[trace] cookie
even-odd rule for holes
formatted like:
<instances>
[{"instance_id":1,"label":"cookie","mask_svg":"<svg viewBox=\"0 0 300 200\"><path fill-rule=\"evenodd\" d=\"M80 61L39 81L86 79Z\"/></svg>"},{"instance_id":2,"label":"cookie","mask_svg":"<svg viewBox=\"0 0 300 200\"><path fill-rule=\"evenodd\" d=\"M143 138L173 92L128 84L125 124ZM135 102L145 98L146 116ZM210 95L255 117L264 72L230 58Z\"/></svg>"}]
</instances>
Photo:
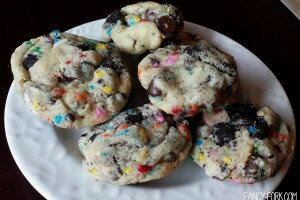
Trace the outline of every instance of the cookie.
<instances>
[{"instance_id":1,"label":"cookie","mask_svg":"<svg viewBox=\"0 0 300 200\"><path fill-rule=\"evenodd\" d=\"M287 152L289 137L289 132L286 124L270 107L258 107L252 104L246 103L235 103L216 109L212 112L204 112L202 119L203 123L199 125L193 133L195 134L194 141L190 154L194 161L203 168L206 174L214 178L222 180L228 180L239 183L254 183L265 179L275 175L281 166L287 156Z\"/></svg>"},{"instance_id":2,"label":"cookie","mask_svg":"<svg viewBox=\"0 0 300 200\"><path fill-rule=\"evenodd\" d=\"M190 45L177 45L173 44L156 50L144 58L138 65L138 73L139 79L142 85L148 92L148 96L151 102L157 107L167 113L182 117L194 116L199 111L201 107L211 108L224 92L234 95L237 83L236 78L237 72L235 63L233 58L207 42L201 38L196 44Z\"/></svg>"},{"instance_id":3,"label":"cookie","mask_svg":"<svg viewBox=\"0 0 300 200\"><path fill-rule=\"evenodd\" d=\"M161 45L162 41L176 33L179 30L183 28L183 21L181 13L177 8L169 4L161 4L149 1L147 2L142 2L126 6L111 13L107 18L102 28L102 36L104 41L108 41L112 40L119 49L123 52L134 55L139 55L149 50L157 49Z\"/></svg>"},{"instance_id":4,"label":"cookie","mask_svg":"<svg viewBox=\"0 0 300 200\"><path fill-rule=\"evenodd\" d=\"M43 119L61 128L78 128L96 125L105 122L118 113L125 105L127 101L131 86L130 76L126 67L116 48L109 44L93 40L67 33L61 33L58 31L54 31L48 35L29 40L18 47L12 55L11 60L11 66L15 83L18 89L26 103L32 111Z\"/></svg>"},{"instance_id":5,"label":"cookie","mask_svg":"<svg viewBox=\"0 0 300 200\"><path fill-rule=\"evenodd\" d=\"M126 110L118 115L108 122L93 128L93 129L82 135L79 141L79 148L85 158L83 164L91 176L97 180L105 181L121 185L139 183L161 178L166 176L174 170L186 157L191 146L191 135L184 121L173 121L173 120L151 104L146 104L141 107Z\"/></svg>"}]
</instances>

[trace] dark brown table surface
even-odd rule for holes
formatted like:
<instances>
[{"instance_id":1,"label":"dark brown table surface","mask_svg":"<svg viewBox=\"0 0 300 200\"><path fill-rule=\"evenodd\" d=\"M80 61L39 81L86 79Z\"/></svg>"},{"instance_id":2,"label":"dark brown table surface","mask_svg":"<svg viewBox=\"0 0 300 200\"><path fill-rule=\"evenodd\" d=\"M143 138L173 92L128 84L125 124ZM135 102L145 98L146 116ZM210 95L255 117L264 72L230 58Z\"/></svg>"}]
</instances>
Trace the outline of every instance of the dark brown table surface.
<instances>
[{"instance_id":1,"label":"dark brown table surface","mask_svg":"<svg viewBox=\"0 0 300 200\"><path fill-rule=\"evenodd\" d=\"M281 82L291 102L296 119L296 124L299 125L300 80L298 74L300 67L300 21L278 0L234 0L218 1L214 0L206 1L198 0L197 4L187 0L175 1L168 1L181 9L185 20L205 26L224 34L233 39L254 53L267 65ZM4 112L6 97L12 81L12 76L10 68L10 57L15 48L24 41L48 33L53 29L65 30L84 23L105 17L112 11L117 8L136 1L121 0L97 1L35 1L7 0L0 3L0 29L1 40L0 44L1 88L1 114L0 153L0 200L35 200L44 199L30 184L21 173L12 157L6 140L4 126ZM292 164L286 176L276 191L287 192L295 192L299 187L294 183L299 182L299 148L297 147Z\"/></svg>"}]
</instances>

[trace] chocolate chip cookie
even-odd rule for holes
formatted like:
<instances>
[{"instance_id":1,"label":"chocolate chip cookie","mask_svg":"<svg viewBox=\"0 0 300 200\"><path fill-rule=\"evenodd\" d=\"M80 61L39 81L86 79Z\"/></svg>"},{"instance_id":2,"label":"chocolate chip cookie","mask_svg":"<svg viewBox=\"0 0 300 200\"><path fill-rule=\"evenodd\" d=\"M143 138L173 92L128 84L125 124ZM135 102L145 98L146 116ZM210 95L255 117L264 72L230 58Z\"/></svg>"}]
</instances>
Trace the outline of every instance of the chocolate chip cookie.
<instances>
[{"instance_id":1,"label":"chocolate chip cookie","mask_svg":"<svg viewBox=\"0 0 300 200\"><path fill-rule=\"evenodd\" d=\"M197 43L189 42L193 45L179 45L173 44L156 50L145 57L138 65L138 76L142 85L148 92L148 96L151 102L160 109L169 114L176 115L182 117L194 116L202 107L211 108L216 101L219 100L221 95L225 93L233 95L236 89L237 83L236 79L237 73L236 65L232 57L213 46L201 38Z\"/></svg>"},{"instance_id":2,"label":"chocolate chip cookie","mask_svg":"<svg viewBox=\"0 0 300 200\"><path fill-rule=\"evenodd\" d=\"M80 150L84 156L83 164L91 176L97 180L106 181L117 184L132 184L140 182L144 182L164 177L173 171L186 157L191 146L191 136L185 121L175 121L151 104L145 104L144 106L126 110L118 115L108 122L104 124L95 127L91 130L81 136L79 143Z\"/></svg>"},{"instance_id":3,"label":"chocolate chip cookie","mask_svg":"<svg viewBox=\"0 0 300 200\"><path fill-rule=\"evenodd\" d=\"M18 89L26 103L32 111L43 119L59 127L66 128L78 128L96 125L105 122L118 113L125 105L127 101L131 86L130 76L126 67L116 48L109 44L66 33L62 33L58 31L53 31L48 35L42 36L28 41L19 46L12 55L11 61L11 65L15 83Z\"/></svg>"},{"instance_id":4,"label":"chocolate chip cookie","mask_svg":"<svg viewBox=\"0 0 300 200\"><path fill-rule=\"evenodd\" d=\"M280 168L287 156L287 152L289 137L289 132L286 124L270 107L258 107L252 104L246 103L234 103L216 109L212 112L204 112L202 118L196 121L202 121L193 134L195 134L194 141L190 154L194 161L204 169L206 174L216 179L233 181L239 183L254 183L265 179L275 175Z\"/></svg>"},{"instance_id":5,"label":"chocolate chip cookie","mask_svg":"<svg viewBox=\"0 0 300 200\"><path fill-rule=\"evenodd\" d=\"M102 36L104 41L108 41L112 40L120 50L128 54L139 55L149 50L157 49L165 39L173 35L183 27L183 22L181 12L173 6L169 4L161 4L149 1L147 2L142 2L126 6L111 13L107 18L102 28Z\"/></svg>"}]
</instances>

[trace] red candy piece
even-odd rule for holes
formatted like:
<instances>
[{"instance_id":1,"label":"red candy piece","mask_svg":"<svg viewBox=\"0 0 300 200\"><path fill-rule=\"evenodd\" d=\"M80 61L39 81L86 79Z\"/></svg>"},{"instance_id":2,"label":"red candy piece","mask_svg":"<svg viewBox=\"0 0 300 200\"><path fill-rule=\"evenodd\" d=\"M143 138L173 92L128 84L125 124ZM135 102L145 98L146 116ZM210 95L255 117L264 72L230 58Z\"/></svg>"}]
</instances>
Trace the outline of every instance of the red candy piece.
<instances>
[{"instance_id":1,"label":"red candy piece","mask_svg":"<svg viewBox=\"0 0 300 200\"><path fill-rule=\"evenodd\" d=\"M217 114L221 112L222 110L220 108L216 108L218 109L215 109L214 113Z\"/></svg>"},{"instance_id":2,"label":"red candy piece","mask_svg":"<svg viewBox=\"0 0 300 200\"><path fill-rule=\"evenodd\" d=\"M195 105L191 107L191 110L189 114L191 115L189 116L193 116L197 114L199 109L200 108L196 105Z\"/></svg>"},{"instance_id":3,"label":"red candy piece","mask_svg":"<svg viewBox=\"0 0 300 200\"><path fill-rule=\"evenodd\" d=\"M65 90L61 89L53 89L52 92L57 93L62 95L63 93L64 95Z\"/></svg>"},{"instance_id":4,"label":"red candy piece","mask_svg":"<svg viewBox=\"0 0 300 200\"><path fill-rule=\"evenodd\" d=\"M175 108L172 108L171 112L173 113L171 114L177 115L181 113L183 111L179 108L177 107L173 107Z\"/></svg>"},{"instance_id":5,"label":"red candy piece","mask_svg":"<svg viewBox=\"0 0 300 200\"><path fill-rule=\"evenodd\" d=\"M67 62L66 60L66 64L70 64L71 62L69 59Z\"/></svg>"},{"instance_id":6,"label":"red candy piece","mask_svg":"<svg viewBox=\"0 0 300 200\"><path fill-rule=\"evenodd\" d=\"M147 19L143 19L138 22L147 22L152 21Z\"/></svg>"},{"instance_id":7,"label":"red candy piece","mask_svg":"<svg viewBox=\"0 0 300 200\"><path fill-rule=\"evenodd\" d=\"M65 92L65 90L61 89L53 89L51 92L51 96L56 99L62 98L61 97Z\"/></svg>"},{"instance_id":8,"label":"red candy piece","mask_svg":"<svg viewBox=\"0 0 300 200\"><path fill-rule=\"evenodd\" d=\"M185 124L179 124L179 128L182 133L186 135L184 136L188 139L186 140L191 140L191 136L190 132L188 128Z\"/></svg>"},{"instance_id":9,"label":"red candy piece","mask_svg":"<svg viewBox=\"0 0 300 200\"><path fill-rule=\"evenodd\" d=\"M142 173L146 173L154 168L152 167L154 166L142 165L138 165L138 171Z\"/></svg>"},{"instance_id":10,"label":"red candy piece","mask_svg":"<svg viewBox=\"0 0 300 200\"><path fill-rule=\"evenodd\" d=\"M80 58L86 57L88 56L84 54L80 54Z\"/></svg>"}]
</instances>

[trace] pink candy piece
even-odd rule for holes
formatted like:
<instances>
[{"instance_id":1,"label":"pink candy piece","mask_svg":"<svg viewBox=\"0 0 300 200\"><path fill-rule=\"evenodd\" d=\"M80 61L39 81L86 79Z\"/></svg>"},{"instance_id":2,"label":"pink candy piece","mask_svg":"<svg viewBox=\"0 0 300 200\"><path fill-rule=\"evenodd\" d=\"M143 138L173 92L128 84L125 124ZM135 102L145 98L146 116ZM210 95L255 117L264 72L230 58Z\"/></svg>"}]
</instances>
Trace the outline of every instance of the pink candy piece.
<instances>
[{"instance_id":1,"label":"pink candy piece","mask_svg":"<svg viewBox=\"0 0 300 200\"><path fill-rule=\"evenodd\" d=\"M209 155L213 157L218 156L218 154L219 154L217 150L213 150L209 152Z\"/></svg>"},{"instance_id":2,"label":"pink candy piece","mask_svg":"<svg viewBox=\"0 0 300 200\"><path fill-rule=\"evenodd\" d=\"M177 61L177 60L179 56L179 52L176 52L170 56L167 60L160 63L156 63L152 66L157 67L164 66L168 66L172 64Z\"/></svg>"},{"instance_id":3,"label":"pink candy piece","mask_svg":"<svg viewBox=\"0 0 300 200\"><path fill-rule=\"evenodd\" d=\"M105 110L100 108L97 108L96 111L97 116L102 119L106 116L103 114L105 114Z\"/></svg>"},{"instance_id":4,"label":"pink candy piece","mask_svg":"<svg viewBox=\"0 0 300 200\"><path fill-rule=\"evenodd\" d=\"M158 115L157 117L156 115L156 120L159 122L164 122L165 120L165 119L162 115Z\"/></svg>"}]
</instances>

